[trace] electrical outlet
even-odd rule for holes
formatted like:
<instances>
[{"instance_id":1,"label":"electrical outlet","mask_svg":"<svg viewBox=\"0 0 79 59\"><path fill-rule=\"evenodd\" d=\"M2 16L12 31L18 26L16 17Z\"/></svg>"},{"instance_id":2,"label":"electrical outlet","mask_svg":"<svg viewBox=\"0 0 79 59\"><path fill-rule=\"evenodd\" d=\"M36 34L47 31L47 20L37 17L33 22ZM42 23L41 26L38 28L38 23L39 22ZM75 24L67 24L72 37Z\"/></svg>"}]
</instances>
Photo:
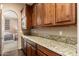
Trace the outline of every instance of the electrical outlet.
<instances>
[{"instance_id":1,"label":"electrical outlet","mask_svg":"<svg viewBox=\"0 0 79 59\"><path fill-rule=\"evenodd\" d=\"M63 33L62 31L59 31L59 32L60 37Z\"/></svg>"}]
</instances>

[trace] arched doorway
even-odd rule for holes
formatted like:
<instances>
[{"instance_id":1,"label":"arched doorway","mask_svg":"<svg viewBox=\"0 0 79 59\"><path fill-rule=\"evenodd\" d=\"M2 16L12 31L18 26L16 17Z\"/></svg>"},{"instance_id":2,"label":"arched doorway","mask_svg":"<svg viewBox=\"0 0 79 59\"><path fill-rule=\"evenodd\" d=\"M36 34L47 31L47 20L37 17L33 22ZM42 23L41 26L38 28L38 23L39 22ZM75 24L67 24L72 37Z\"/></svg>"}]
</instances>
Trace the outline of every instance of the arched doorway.
<instances>
[{"instance_id":1,"label":"arched doorway","mask_svg":"<svg viewBox=\"0 0 79 59\"><path fill-rule=\"evenodd\" d=\"M3 42L3 46L2 53L3 54L10 51L18 49L17 47L18 45L17 46L18 34L18 17L16 12L12 10L6 10L3 12L4 16L4 38L2 44Z\"/></svg>"}]
</instances>

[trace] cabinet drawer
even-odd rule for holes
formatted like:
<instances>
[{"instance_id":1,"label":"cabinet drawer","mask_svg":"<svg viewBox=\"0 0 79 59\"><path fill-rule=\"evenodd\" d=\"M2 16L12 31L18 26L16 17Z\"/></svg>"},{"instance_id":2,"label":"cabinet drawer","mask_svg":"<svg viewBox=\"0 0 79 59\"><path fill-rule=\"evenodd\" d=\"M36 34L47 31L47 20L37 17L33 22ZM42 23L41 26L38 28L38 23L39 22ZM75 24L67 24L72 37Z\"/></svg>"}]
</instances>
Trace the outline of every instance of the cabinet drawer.
<instances>
[{"instance_id":1,"label":"cabinet drawer","mask_svg":"<svg viewBox=\"0 0 79 59\"><path fill-rule=\"evenodd\" d=\"M41 51L47 55L48 56L61 56L61 55L49 50L49 49L46 48L42 46L38 45L37 44L37 49Z\"/></svg>"},{"instance_id":2,"label":"cabinet drawer","mask_svg":"<svg viewBox=\"0 0 79 59\"><path fill-rule=\"evenodd\" d=\"M26 42L30 44L34 47L36 47L36 43L33 43L35 42L28 40L30 39L26 39Z\"/></svg>"}]
</instances>

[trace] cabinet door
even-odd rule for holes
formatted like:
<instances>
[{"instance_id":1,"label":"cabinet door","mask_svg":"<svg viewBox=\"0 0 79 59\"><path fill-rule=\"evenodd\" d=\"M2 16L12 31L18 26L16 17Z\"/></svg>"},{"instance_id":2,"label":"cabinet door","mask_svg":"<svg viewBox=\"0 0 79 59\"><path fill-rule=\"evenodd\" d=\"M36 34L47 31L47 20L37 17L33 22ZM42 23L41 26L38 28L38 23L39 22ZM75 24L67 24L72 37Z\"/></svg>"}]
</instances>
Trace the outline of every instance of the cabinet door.
<instances>
[{"instance_id":1,"label":"cabinet door","mask_svg":"<svg viewBox=\"0 0 79 59\"><path fill-rule=\"evenodd\" d=\"M24 40L24 52L26 55L26 42Z\"/></svg>"},{"instance_id":2,"label":"cabinet door","mask_svg":"<svg viewBox=\"0 0 79 59\"><path fill-rule=\"evenodd\" d=\"M37 55L40 56L46 56L44 53L38 50L37 51Z\"/></svg>"},{"instance_id":3,"label":"cabinet door","mask_svg":"<svg viewBox=\"0 0 79 59\"><path fill-rule=\"evenodd\" d=\"M26 40L25 42L23 37L21 37L22 41L21 39L22 45L22 49L24 53L25 55L26 53Z\"/></svg>"},{"instance_id":4,"label":"cabinet door","mask_svg":"<svg viewBox=\"0 0 79 59\"><path fill-rule=\"evenodd\" d=\"M37 25L42 25L42 16L43 18L42 13L43 15L42 10L42 4L38 3L40 4L37 4Z\"/></svg>"},{"instance_id":5,"label":"cabinet door","mask_svg":"<svg viewBox=\"0 0 79 59\"><path fill-rule=\"evenodd\" d=\"M32 44L27 43L27 56L36 56L36 48L31 45Z\"/></svg>"},{"instance_id":6,"label":"cabinet door","mask_svg":"<svg viewBox=\"0 0 79 59\"><path fill-rule=\"evenodd\" d=\"M32 19L32 26L36 26L37 24L37 19L36 21L37 13L36 15L37 10L36 9L36 5L34 5L33 8Z\"/></svg>"},{"instance_id":7,"label":"cabinet door","mask_svg":"<svg viewBox=\"0 0 79 59\"><path fill-rule=\"evenodd\" d=\"M44 15L44 25L50 25L54 24L55 16L55 4L50 4L52 3L48 4L44 4L44 11L43 9Z\"/></svg>"},{"instance_id":8,"label":"cabinet door","mask_svg":"<svg viewBox=\"0 0 79 59\"><path fill-rule=\"evenodd\" d=\"M32 48L31 50L31 45L27 43L27 56L31 56L31 52Z\"/></svg>"},{"instance_id":9,"label":"cabinet door","mask_svg":"<svg viewBox=\"0 0 79 59\"><path fill-rule=\"evenodd\" d=\"M35 47L31 46L32 50L31 51L32 53L31 54L32 56L36 56L36 48Z\"/></svg>"},{"instance_id":10,"label":"cabinet door","mask_svg":"<svg viewBox=\"0 0 79 59\"><path fill-rule=\"evenodd\" d=\"M60 3L62 4L56 4L56 24L62 25L66 24L70 24L75 23L75 17L74 19L75 15L75 4L68 3L70 4L66 3L68 4Z\"/></svg>"}]
</instances>

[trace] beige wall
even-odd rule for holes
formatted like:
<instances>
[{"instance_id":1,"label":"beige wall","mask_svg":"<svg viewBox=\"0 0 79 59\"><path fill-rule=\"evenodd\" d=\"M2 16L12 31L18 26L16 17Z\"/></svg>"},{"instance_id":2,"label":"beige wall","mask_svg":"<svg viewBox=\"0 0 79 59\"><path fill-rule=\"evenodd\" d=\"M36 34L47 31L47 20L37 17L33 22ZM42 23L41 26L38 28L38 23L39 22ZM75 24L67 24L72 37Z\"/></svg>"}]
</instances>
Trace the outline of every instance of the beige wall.
<instances>
[{"instance_id":1,"label":"beige wall","mask_svg":"<svg viewBox=\"0 0 79 59\"><path fill-rule=\"evenodd\" d=\"M15 33L16 32L17 22L18 19L11 19L10 22L10 32Z\"/></svg>"},{"instance_id":2,"label":"beige wall","mask_svg":"<svg viewBox=\"0 0 79 59\"><path fill-rule=\"evenodd\" d=\"M20 50L21 46L21 37L20 36L22 31L21 30L21 13L20 12L21 10L24 6L24 4L3 4L2 3L3 7L2 9L4 13L5 10L12 10L16 12L18 16L18 34L19 32L18 36L19 40L18 38L18 47Z\"/></svg>"}]
</instances>

